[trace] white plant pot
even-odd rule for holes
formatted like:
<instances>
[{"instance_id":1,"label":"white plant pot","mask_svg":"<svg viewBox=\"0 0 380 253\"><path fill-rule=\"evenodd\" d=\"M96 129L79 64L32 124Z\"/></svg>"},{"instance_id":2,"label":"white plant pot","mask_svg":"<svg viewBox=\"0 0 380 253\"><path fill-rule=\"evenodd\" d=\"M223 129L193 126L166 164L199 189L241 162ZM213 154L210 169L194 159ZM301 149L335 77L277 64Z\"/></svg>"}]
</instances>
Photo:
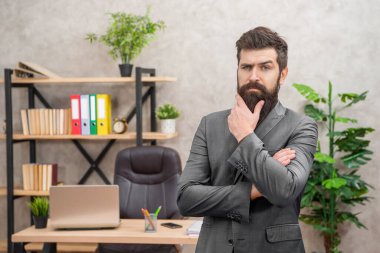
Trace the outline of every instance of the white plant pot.
<instances>
[{"instance_id":1,"label":"white plant pot","mask_svg":"<svg viewBox=\"0 0 380 253\"><path fill-rule=\"evenodd\" d=\"M161 132L167 134L171 134L176 132L176 119L163 119L165 120L160 120L161 122Z\"/></svg>"}]
</instances>

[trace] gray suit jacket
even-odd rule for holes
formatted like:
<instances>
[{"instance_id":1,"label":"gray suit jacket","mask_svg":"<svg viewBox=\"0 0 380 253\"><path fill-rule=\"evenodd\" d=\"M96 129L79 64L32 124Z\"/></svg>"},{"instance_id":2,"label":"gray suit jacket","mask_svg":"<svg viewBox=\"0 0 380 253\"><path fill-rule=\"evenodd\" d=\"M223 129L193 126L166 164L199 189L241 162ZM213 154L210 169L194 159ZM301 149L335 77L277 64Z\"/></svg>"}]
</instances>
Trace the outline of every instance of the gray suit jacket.
<instances>
[{"instance_id":1,"label":"gray suit jacket","mask_svg":"<svg viewBox=\"0 0 380 253\"><path fill-rule=\"evenodd\" d=\"M238 144L235 138L229 131L227 120L230 110L214 113L202 118L201 122L194 137L189 157L179 183L177 204L183 216L205 216L197 246L196 252L203 253L243 252L262 253L288 252L297 253L304 252L304 247L298 221L300 202L313 160L317 142L317 127L314 121L307 117L299 115L278 103L254 132L245 138ZM286 168L272 158L273 154L285 147L290 147L296 151L296 157ZM251 202L250 194L252 183L264 195Z\"/></svg>"}]
</instances>

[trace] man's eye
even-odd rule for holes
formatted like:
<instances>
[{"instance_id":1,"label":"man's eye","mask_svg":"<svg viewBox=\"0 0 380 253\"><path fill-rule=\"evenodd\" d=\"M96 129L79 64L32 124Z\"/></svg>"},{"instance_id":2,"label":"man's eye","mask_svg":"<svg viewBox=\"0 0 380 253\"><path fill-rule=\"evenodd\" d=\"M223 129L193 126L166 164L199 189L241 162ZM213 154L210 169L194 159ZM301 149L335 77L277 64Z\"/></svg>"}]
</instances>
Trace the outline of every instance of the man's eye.
<instances>
[{"instance_id":1,"label":"man's eye","mask_svg":"<svg viewBox=\"0 0 380 253\"><path fill-rule=\"evenodd\" d=\"M270 67L266 65L263 65L261 68L263 71L271 69L270 68Z\"/></svg>"},{"instance_id":2,"label":"man's eye","mask_svg":"<svg viewBox=\"0 0 380 253\"><path fill-rule=\"evenodd\" d=\"M245 65L246 66L242 66L242 69L246 70L250 70L251 68L251 66Z\"/></svg>"}]
</instances>

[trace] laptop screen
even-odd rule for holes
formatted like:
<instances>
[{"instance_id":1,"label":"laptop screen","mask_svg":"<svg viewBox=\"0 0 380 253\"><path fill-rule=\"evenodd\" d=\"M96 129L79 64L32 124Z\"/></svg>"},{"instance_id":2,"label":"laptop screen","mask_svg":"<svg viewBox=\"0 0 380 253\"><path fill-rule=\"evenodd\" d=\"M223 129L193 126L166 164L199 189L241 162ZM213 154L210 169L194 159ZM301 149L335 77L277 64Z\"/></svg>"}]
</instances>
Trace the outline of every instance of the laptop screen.
<instances>
[{"instance_id":1,"label":"laptop screen","mask_svg":"<svg viewBox=\"0 0 380 253\"><path fill-rule=\"evenodd\" d=\"M104 228L118 227L120 221L119 198L119 187L116 185L66 185L64 186L52 186L50 189L50 224L55 228L67 229Z\"/></svg>"}]
</instances>

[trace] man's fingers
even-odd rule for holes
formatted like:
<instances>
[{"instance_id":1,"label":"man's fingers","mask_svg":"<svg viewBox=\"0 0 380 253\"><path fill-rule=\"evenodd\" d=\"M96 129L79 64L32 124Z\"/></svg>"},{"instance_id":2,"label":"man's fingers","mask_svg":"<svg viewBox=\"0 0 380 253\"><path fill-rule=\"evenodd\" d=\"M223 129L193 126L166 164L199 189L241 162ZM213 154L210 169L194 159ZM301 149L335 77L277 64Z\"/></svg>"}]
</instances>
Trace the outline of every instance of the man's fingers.
<instances>
[{"instance_id":1,"label":"man's fingers","mask_svg":"<svg viewBox=\"0 0 380 253\"><path fill-rule=\"evenodd\" d=\"M284 166L288 166L286 165L290 164L291 160L295 158L296 157L295 150L289 149L291 148L287 148L279 151L273 155L273 158L283 165Z\"/></svg>"},{"instance_id":2,"label":"man's fingers","mask_svg":"<svg viewBox=\"0 0 380 253\"><path fill-rule=\"evenodd\" d=\"M291 160L295 158L295 157L294 153L293 155L289 155L283 156L277 159L275 159L281 163L284 161L289 160Z\"/></svg>"},{"instance_id":3,"label":"man's fingers","mask_svg":"<svg viewBox=\"0 0 380 253\"><path fill-rule=\"evenodd\" d=\"M258 102L255 107L254 110L253 114L255 114L259 115L264 105L264 100L262 100Z\"/></svg>"},{"instance_id":4,"label":"man's fingers","mask_svg":"<svg viewBox=\"0 0 380 253\"><path fill-rule=\"evenodd\" d=\"M284 166L285 166L289 165L291 160L289 159L286 160L280 163L283 165Z\"/></svg>"},{"instance_id":5,"label":"man's fingers","mask_svg":"<svg viewBox=\"0 0 380 253\"><path fill-rule=\"evenodd\" d=\"M293 150L289 148L284 148L286 149L282 149L274 154L273 157L274 158L276 159L280 157L292 154L295 154L295 150Z\"/></svg>"}]
</instances>

